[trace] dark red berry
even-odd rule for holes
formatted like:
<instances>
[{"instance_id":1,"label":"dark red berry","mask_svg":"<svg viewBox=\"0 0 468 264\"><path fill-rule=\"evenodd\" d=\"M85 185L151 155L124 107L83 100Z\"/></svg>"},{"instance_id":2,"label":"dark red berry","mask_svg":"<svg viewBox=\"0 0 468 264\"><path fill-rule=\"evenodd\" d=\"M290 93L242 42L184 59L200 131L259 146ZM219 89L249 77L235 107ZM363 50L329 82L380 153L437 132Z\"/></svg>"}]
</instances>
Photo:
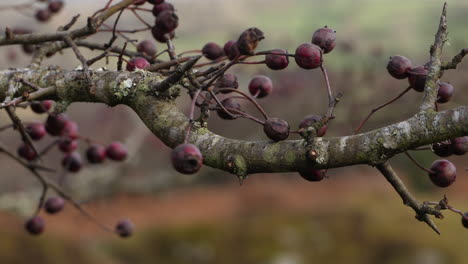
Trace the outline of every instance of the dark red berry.
<instances>
[{"instance_id":1,"label":"dark red berry","mask_svg":"<svg viewBox=\"0 0 468 264\"><path fill-rule=\"evenodd\" d=\"M456 168L454 164L447 160L437 160L432 163L430 169L432 172L428 174L431 180L436 186L443 187L447 187L453 183L456 179Z\"/></svg>"},{"instance_id":2,"label":"dark red berry","mask_svg":"<svg viewBox=\"0 0 468 264\"><path fill-rule=\"evenodd\" d=\"M178 22L179 18L178 17L175 13L174 11L167 10L158 14L158 15L155 22L155 27L156 27L160 30L165 33L169 33L175 30L178 26Z\"/></svg>"},{"instance_id":3,"label":"dark red berry","mask_svg":"<svg viewBox=\"0 0 468 264\"><path fill-rule=\"evenodd\" d=\"M453 155L453 147L451 142L449 141L442 141L444 142L440 142L432 144L432 149L434 153L435 154L441 157L448 157L452 155Z\"/></svg>"},{"instance_id":4,"label":"dark red berry","mask_svg":"<svg viewBox=\"0 0 468 264\"><path fill-rule=\"evenodd\" d=\"M36 19L41 22L47 22L51 17L51 12L47 9L40 9L39 11L38 9L35 15Z\"/></svg>"},{"instance_id":5,"label":"dark red berry","mask_svg":"<svg viewBox=\"0 0 468 264\"><path fill-rule=\"evenodd\" d=\"M428 72L428 70L423 66L420 66L413 68L409 71L408 72L408 80L411 87L415 90L419 92L423 92L424 90L426 79Z\"/></svg>"},{"instance_id":6,"label":"dark red berry","mask_svg":"<svg viewBox=\"0 0 468 264\"><path fill-rule=\"evenodd\" d=\"M95 164L100 163L104 161L106 157L106 149L104 146L96 144L93 144L87 149L86 154L87 160L91 163Z\"/></svg>"},{"instance_id":7,"label":"dark red berry","mask_svg":"<svg viewBox=\"0 0 468 264\"><path fill-rule=\"evenodd\" d=\"M301 129L305 129L310 126L314 126L314 124L322 120L323 119L319 116L315 115L308 115L300 122L299 127ZM328 126L324 124L321 128L319 128L316 134L317 137L321 137L325 135L327 131Z\"/></svg>"},{"instance_id":8,"label":"dark red berry","mask_svg":"<svg viewBox=\"0 0 468 264\"><path fill-rule=\"evenodd\" d=\"M153 7L152 12L155 17L156 17L161 13L164 11L175 11L175 10L174 6L170 3L164 2L165 3L158 4Z\"/></svg>"},{"instance_id":9,"label":"dark red berry","mask_svg":"<svg viewBox=\"0 0 468 264\"><path fill-rule=\"evenodd\" d=\"M439 83L438 96L437 103L444 103L449 102L454 93L454 87L449 83L445 82L441 82Z\"/></svg>"},{"instance_id":10,"label":"dark red berry","mask_svg":"<svg viewBox=\"0 0 468 264\"><path fill-rule=\"evenodd\" d=\"M68 153L76 150L78 146L78 144L76 140L73 140L69 138L64 138L59 141L58 146L61 152Z\"/></svg>"},{"instance_id":11,"label":"dark red berry","mask_svg":"<svg viewBox=\"0 0 468 264\"><path fill-rule=\"evenodd\" d=\"M233 98L230 97L223 100L222 100L221 104L231 113L235 115L236 115L236 113L230 110L234 109L235 110L239 110L241 109L241 105ZM221 108L217 110L217 112L218 116L223 119L230 120L236 119L237 117L231 115L222 109Z\"/></svg>"},{"instance_id":12,"label":"dark red berry","mask_svg":"<svg viewBox=\"0 0 468 264\"><path fill-rule=\"evenodd\" d=\"M325 176L325 170L309 169L308 170L299 172L300 176L304 179L311 182L315 182L323 180L323 179Z\"/></svg>"},{"instance_id":13,"label":"dark red berry","mask_svg":"<svg viewBox=\"0 0 468 264\"><path fill-rule=\"evenodd\" d=\"M63 131L64 131L65 125L68 120L67 116L64 114L51 113L48 117L45 124L46 131L51 135L53 136L57 136L62 135Z\"/></svg>"},{"instance_id":14,"label":"dark red berry","mask_svg":"<svg viewBox=\"0 0 468 264\"><path fill-rule=\"evenodd\" d=\"M62 0L53 0L49 2L48 7L49 11L52 13L57 13L63 8L63 4L64 4Z\"/></svg>"},{"instance_id":15,"label":"dark red berry","mask_svg":"<svg viewBox=\"0 0 468 264\"><path fill-rule=\"evenodd\" d=\"M227 55L228 59L231 61L235 59L241 55L241 54L238 48L237 43L236 41L235 43L233 43L230 47L229 53Z\"/></svg>"},{"instance_id":16,"label":"dark red berry","mask_svg":"<svg viewBox=\"0 0 468 264\"><path fill-rule=\"evenodd\" d=\"M33 141L34 140L39 140L43 138L45 136L46 132L45 128L43 124L38 122L33 122L35 123L28 124L25 128L26 131Z\"/></svg>"},{"instance_id":17,"label":"dark red berry","mask_svg":"<svg viewBox=\"0 0 468 264\"><path fill-rule=\"evenodd\" d=\"M61 135L62 136L72 139L76 139L79 137L78 126L76 122L69 120L66 121L63 129Z\"/></svg>"},{"instance_id":18,"label":"dark red berry","mask_svg":"<svg viewBox=\"0 0 468 264\"><path fill-rule=\"evenodd\" d=\"M23 44L22 47L23 52L27 54L31 54L34 53L35 49L36 51L36 47L35 45L27 44Z\"/></svg>"},{"instance_id":19,"label":"dark red berry","mask_svg":"<svg viewBox=\"0 0 468 264\"><path fill-rule=\"evenodd\" d=\"M67 170L71 172L77 172L81 169L82 165L82 162L80 154L77 152L72 152L65 155L62 161L62 166Z\"/></svg>"},{"instance_id":20,"label":"dark red berry","mask_svg":"<svg viewBox=\"0 0 468 264\"><path fill-rule=\"evenodd\" d=\"M325 54L328 53L333 50L336 45L336 31L332 30L332 29L325 26L325 27L317 29L313 34L311 42L321 48Z\"/></svg>"},{"instance_id":21,"label":"dark red berry","mask_svg":"<svg viewBox=\"0 0 468 264\"><path fill-rule=\"evenodd\" d=\"M410 60L403 56L397 55L391 57L387 65L387 70L389 74L393 77L397 79L403 79L408 77L408 73L412 68L412 64Z\"/></svg>"},{"instance_id":22,"label":"dark red berry","mask_svg":"<svg viewBox=\"0 0 468 264\"><path fill-rule=\"evenodd\" d=\"M245 55L253 55L255 54L255 50L259 42L260 41L265 38L263 32L259 29L255 27L253 27L244 31L240 36L236 44L240 54Z\"/></svg>"},{"instance_id":23,"label":"dark red berry","mask_svg":"<svg viewBox=\"0 0 468 264\"><path fill-rule=\"evenodd\" d=\"M232 46L236 44L236 41L232 40L231 40L227 42L226 42L223 47L224 54L229 57L230 53L230 50Z\"/></svg>"},{"instance_id":24,"label":"dark red berry","mask_svg":"<svg viewBox=\"0 0 468 264\"><path fill-rule=\"evenodd\" d=\"M468 228L468 212L466 212L463 214L462 221L462 225L466 228Z\"/></svg>"},{"instance_id":25,"label":"dark red berry","mask_svg":"<svg viewBox=\"0 0 468 264\"><path fill-rule=\"evenodd\" d=\"M152 57L152 56L156 55L157 51L155 44L152 41L148 40L144 40L139 43L137 47L137 51L145 54L148 56Z\"/></svg>"},{"instance_id":26,"label":"dark red berry","mask_svg":"<svg viewBox=\"0 0 468 264\"><path fill-rule=\"evenodd\" d=\"M203 157L199 149L195 145L186 143L185 144L181 144L174 148L171 154L171 158L172 164L175 170L181 173L186 174L193 174L200 170L202 166L203 162Z\"/></svg>"},{"instance_id":27,"label":"dark red berry","mask_svg":"<svg viewBox=\"0 0 468 264\"><path fill-rule=\"evenodd\" d=\"M304 69L314 69L321 66L322 64L322 50L317 45L309 43L303 43L296 49L295 54L295 60L298 66Z\"/></svg>"},{"instance_id":28,"label":"dark red berry","mask_svg":"<svg viewBox=\"0 0 468 264\"><path fill-rule=\"evenodd\" d=\"M237 76L233 74L229 73L225 74L220 78L216 81L216 87L221 89L224 88L228 88L237 89L239 85L238 86ZM232 91L224 91L222 90L219 92L224 93L229 93Z\"/></svg>"},{"instance_id":29,"label":"dark red berry","mask_svg":"<svg viewBox=\"0 0 468 264\"><path fill-rule=\"evenodd\" d=\"M106 156L110 159L116 161L121 161L125 160L128 154L128 150L127 149L122 143L118 142L114 142L107 146L106 151Z\"/></svg>"},{"instance_id":30,"label":"dark red berry","mask_svg":"<svg viewBox=\"0 0 468 264\"><path fill-rule=\"evenodd\" d=\"M150 63L144 58L140 57L137 57L133 58L128 62L126 67L127 71L133 71L137 69L144 69L150 66Z\"/></svg>"},{"instance_id":31,"label":"dark red berry","mask_svg":"<svg viewBox=\"0 0 468 264\"><path fill-rule=\"evenodd\" d=\"M41 216L36 216L26 221L25 226L26 231L33 235L38 235L42 233L44 231L45 227L45 222Z\"/></svg>"},{"instance_id":32,"label":"dark red berry","mask_svg":"<svg viewBox=\"0 0 468 264\"><path fill-rule=\"evenodd\" d=\"M202 49L202 52L205 57L210 60L215 60L223 56L224 55L224 51L223 50L218 44L212 42L208 42Z\"/></svg>"},{"instance_id":33,"label":"dark red berry","mask_svg":"<svg viewBox=\"0 0 468 264\"><path fill-rule=\"evenodd\" d=\"M37 155L34 151L34 149L28 145L24 143L20 143L22 144L18 147L17 152L20 157L29 161L36 159Z\"/></svg>"},{"instance_id":34,"label":"dark red berry","mask_svg":"<svg viewBox=\"0 0 468 264\"><path fill-rule=\"evenodd\" d=\"M44 208L46 212L50 214L54 214L59 212L64 208L65 202L61 197L55 196L47 199L44 204Z\"/></svg>"},{"instance_id":35,"label":"dark red berry","mask_svg":"<svg viewBox=\"0 0 468 264\"><path fill-rule=\"evenodd\" d=\"M267 136L271 139L275 141L279 141L284 140L289 137L289 131L290 127L288 123L285 121L281 119L277 118L270 118L265 121L264 127L264 131Z\"/></svg>"},{"instance_id":36,"label":"dark red berry","mask_svg":"<svg viewBox=\"0 0 468 264\"><path fill-rule=\"evenodd\" d=\"M284 69L288 66L289 62L289 59L287 55L277 55L280 54L287 54L287 51L283 49L275 49L270 51L273 53L277 53L275 54L267 54L265 58L265 63L270 69L275 70L280 70Z\"/></svg>"},{"instance_id":37,"label":"dark red berry","mask_svg":"<svg viewBox=\"0 0 468 264\"><path fill-rule=\"evenodd\" d=\"M48 111L52 108L54 101L50 100L47 100L43 101L38 101L32 102L30 106L32 111L33 111L38 114L47 112Z\"/></svg>"},{"instance_id":38,"label":"dark red berry","mask_svg":"<svg viewBox=\"0 0 468 264\"><path fill-rule=\"evenodd\" d=\"M155 26L154 26L151 31L154 38L154 39L158 41L158 42L165 43L167 42L167 38L172 39L175 37L175 33L174 31L167 33L161 30Z\"/></svg>"},{"instance_id":39,"label":"dark red berry","mask_svg":"<svg viewBox=\"0 0 468 264\"><path fill-rule=\"evenodd\" d=\"M468 136L463 136L465 137L459 137L451 140L452 150L453 148L453 153L456 155L463 155L467 153L468 151Z\"/></svg>"},{"instance_id":40,"label":"dark red berry","mask_svg":"<svg viewBox=\"0 0 468 264\"><path fill-rule=\"evenodd\" d=\"M273 85L271 80L268 76L258 75L260 76L255 76L250 82L248 87L251 95L257 98L262 98L270 94L273 90Z\"/></svg>"},{"instance_id":41,"label":"dark red berry","mask_svg":"<svg viewBox=\"0 0 468 264\"><path fill-rule=\"evenodd\" d=\"M130 237L133 233L134 227L133 223L129 220L125 219L126 220L120 220L117 224L115 228L116 233L121 237L125 238Z\"/></svg>"}]
</instances>

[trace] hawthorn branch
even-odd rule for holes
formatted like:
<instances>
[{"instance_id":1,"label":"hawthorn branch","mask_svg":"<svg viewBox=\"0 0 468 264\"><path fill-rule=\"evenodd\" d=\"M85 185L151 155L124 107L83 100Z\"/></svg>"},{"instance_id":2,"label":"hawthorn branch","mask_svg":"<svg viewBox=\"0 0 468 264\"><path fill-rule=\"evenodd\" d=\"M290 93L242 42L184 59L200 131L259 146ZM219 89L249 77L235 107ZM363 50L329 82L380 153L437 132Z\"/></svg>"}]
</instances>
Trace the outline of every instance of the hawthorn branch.
<instances>
[{"instance_id":1,"label":"hawthorn branch","mask_svg":"<svg viewBox=\"0 0 468 264\"><path fill-rule=\"evenodd\" d=\"M443 64L442 67L443 70L452 69L456 69L459 63L461 63L466 54L468 54L468 48L464 48L455 56L453 57L451 61Z\"/></svg>"}]
</instances>

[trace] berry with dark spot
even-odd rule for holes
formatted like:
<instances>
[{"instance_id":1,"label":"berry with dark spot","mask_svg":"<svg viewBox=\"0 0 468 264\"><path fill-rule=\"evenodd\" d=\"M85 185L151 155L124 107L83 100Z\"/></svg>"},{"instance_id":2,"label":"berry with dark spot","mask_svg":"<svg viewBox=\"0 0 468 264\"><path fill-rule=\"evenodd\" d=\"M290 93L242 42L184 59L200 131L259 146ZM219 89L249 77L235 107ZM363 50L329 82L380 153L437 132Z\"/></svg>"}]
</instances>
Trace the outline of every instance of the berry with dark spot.
<instances>
[{"instance_id":1,"label":"berry with dark spot","mask_svg":"<svg viewBox=\"0 0 468 264\"><path fill-rule=\"evenodd\" d=\"M233 98L230 97L225 99L220 103L231 113L233 114L237 114L229 110L233 109L235 110L239 110L241 109L241 105ZM217 110L217 113L220 118L227 120L232 120L238 118L235 116L233 116L227 113L227 112L220 108L220 109Z\"/></svg>"},{"instance_id":2,"label":"berry with dark spot","mask_svg":"<svg viewBox=\"0 0 468 264\"><path fill-rule=\"evenodd\" d=\"M58 143L59 150L65 153L69 153L76 150L78 146L78 144L76 140L73 140L69 138L62 138L64 139L60 139L60 140Z\"/></svg>"},{"instance_id":3,"label":"berry with dark spot","mask_svg":"<svg viewBox=\"0 0 468 264\"><path fill-rule=\"evenodd\" d=\"M202 48L202 52L205 57L210 60L215 60L223 56L224 55L224 51L223 50L218 44L211 42L209 42Z\"/></svg>"},{"instance_id":4,"label":"berry with dark spot","mask_svg":"<svg viewBox=\"0 0 468 264\"><path fill-rule=\"evenodd\" d=\"M239 85L237 80L237 76L233 74L229 73L225 74L220 78L216 81L216 87L221 89L224 88L228 88L237 89ZM220 92L223 93L229 93L232 91L225 91L221 90Z\"/></svg>"},{"instance_id":5,"label":"berry with dark spot","mask_svg":"<svg viewBox=\"0 0 468 264\"><path fill-rule=\"evenodd\" d=\"M387 70L389 74L393 77L397 79L403 79L407 78L409 74L408 73L412 68L412 64L410 60L403 56L397 55L391 57L387 65Z\"/></svg>"},{"instance_id":6,"label":"berry with dark spot","mask_svg":"<svg viewBox=\"0 0 468 264\"><path fill-rule=\"evenodd\" d=\"M304 69L314 69L320 67L322 64L322 50L317 45L309 43L303 43L296 49L295 54L295 60L298 66Z\"/></svg>"},{"instance_id":7,"label":"berry with dark spot","mask_svg":"<svg viewBox=\"0 0 468 264\"><path fill-rule=\"evenodd\" d=\"M71 172L77 172L81 169L82 165L82 162L80 154L77 152L73 152L66 154L62 160L62 166L67 170Z\"/></svg>"},{"instance_id":8,"label":"berry with dark spot","mask_svg":"<svg viewBox=\"0 0 468 264\"><path fill-rule=\"evenodd\" d=\"M261 98L265 97L270 94L273 90L273 84L270 78L266 76L260 75L259 76L255 76L249 83L249 84L248 88L251 95L257 98Z\"/></svg>"},{"instance_id":9,"label":"berry with dark spot","mask_svg":"<svg viewBox=\"0 0 468 264\"><path fill-rule=\"evenodd\" d=\"M118 142L114 142L107 146L106 151L106 156L112 160L117 161L121 161L125 160L128 154L128 150L127 149L122 143Z\"/></svg>"},{"instance_id":10,"label":"berry with dark spot","mask_svg":"<svg viewBox=\"0 0 468 264\"><path fill-rule=\"evenodd\" d=\"M152 57L152 56L156 55L157 51L155 44L152 41L148 40L144 40L139 43L137 47L137 51L145 54L148 56Z\"/></svg>"},{"instance_id":11,"label":"berry with dark spot","mask_svg":"<svg viewBox=\"0 0 468 264\"><path fill-rule=\"evenodd\" d=\"M46 132L45 128L43 124L38 122L33 122L35 123L28 124L25 128L26 131L33 141L34 140L39 140L43 138L45 136Z\"/></svg>"},{"instance_id":12,"label":"berry with dark spot","mask_svg":"<svg viewBox=\"0 0 468 264\"><path fill-rule=\"evenodd\" d=\"M332 29L325 26L325 27L317 29L313 34L311 42L321 48L325 54L330 52L333 50L336 45L336 31L332 30Z\"/></svg>"},{"instance_id":13,"label":"berry with dark spot","mask_svg":"<svg viewBox=\"0 0 468 264\"><path fill-rule=\"evenodd\" d=\"M452 147L454 155L463 155L467 153L468 151L468 136L463 136L465 137L460 137L452 139L451 142Z\"/></svg>"},{"instance_id":14,"label":"berry with dark spot","mask_svg":"<svg viewBox=\"0 0 468 264\"><path fill-rule=\"evenodd\" d=\"M410 85L415 91L422 92L424 91L425 84L428 72L428 70L423 66L419 66L414 68L413 68L409 71L408 72L408 80Z\"/></svg>"},{"instance_id":15,"label":"berry with dark spot","mask_svg":"<svg viewBox=\"0 0 468 264\"><path fill-rule=\"evenodd\" d=\"M68 121L68 117L64 114L58 113L50 113L48 117L45 124L45 128L48 133L53 136L57 136L62 135L63 131L65 127L66 121Z\"/></svg>"},{"instance_id":16,"label":"berry with dark spot","mask_svg":"<svg viewBox=\"0 0 468 264\"><path fill-rule=\"evenodd\" d=\"M38 21L43 22L47 22L51 17L51 12L47 9L41 9L36 11L35 17Z\"/></svg>"},{"instance_id":17,"label":"berry with dark spot","mask_svg":"<svg viewBox=\"0 0 468 264\"><path fill-rule=\"evenodd\" d=\"M444 103L449 102L454 93L454 88L450 83L444 82L440 82L439 85L438 93L437 98L437 103Z\"/></svg>"},{"instance_id":18,"label":"berry with dark spot","mask_svg":"<svg viewBox=\"0 0 468 264\"><path fill-rule=\"evenodd\" d=\"M193 174L197 172L202 167L203 161L203 157L199 149L195 145L186 143L185 144L181 144L174 148L171 154L171 158L172 164L175 170L181 173L186 174Z\"/></svg>"},{"instance_id":19,"label":"berry with dark spot","mask_svg":"<svg viewBox=\"0 0 468 264\"><path fill-rule=\"evenodd\" d=\"M25 226L26 231L33 235L38 235L42 233L44 231L45 227L45 222L41 216L36 216L26 221Z\"/></svg>"},{"instance_id":20,"label":"berry with dark spot","mask_svg":"<svg viewBox=\"0 0 468 264\"><path fill-rule=\"evenodd\" d=\"M305 129L310 126L314 126L314 124L322 120L323 119L319 116L315 115L308 115L300 122L299 127L301 129ZM316 134L317 137L321 137L325 135L327 131L328 126L325 124L320 128L319 128Z\"/></svg>"},{"instance_id":21,"label":"berry with dark spot","mask_svg":"<svg viewBox=\"0 0 468 264\"><path fill-rule=\"evenodd\" d=\"M54 214L60 212L64 208L65 202L61 197L55 196L47 199L44 204L44 208L46 212L50 214Z\"/></svg>"},{"instance_id":22,"label":"berry with dark spot","mask_svg":"<svg viewBox=\"0 0 468 264\"><path fill-rule=\"evenodd\" d=\"M155 22L155 27L156 27L160 30L165 33L169 33L173 31L178 27L179 19L175 12L173 11L167 10L158 14L158 15Z\"/></svg>"},{"instance_id":23,"label":"berry with dark spot","mask_svg":"<svg viewBox=\"0 0 468 264\"><path fill-rule=\"evenodd\" d=\"M128 71L134 71L137 69L144 69L150 66L150 64L145 58L139 57L134 57L136 58L132 58L127 64L126 69Z\"/></svg>"},{"instance_id":24,"label":"berry with dark spot","mask_svg":"<svg viewBox=\"0 0 468 264\"><path fill-rule=\"evenodd\" d=\"M265 63L267 67L273 70L280 70L284 69L288 66L289 62L289 57L286 55L278 55L281 54L287 54L287 51L283 49L275 49L270 51L273 53L277 53L275 54L267 54L265 57Z\"/></svg>"},{"instance_id":25,"label":"berry with dark spot","mask_svg":"<svg viewBox=\"0 0 468 264\"><path fill-rule=\"evenodd\" d=\"M272 140L277 141L285 140L289 135L290 126L289 125L286 121L278 118L270 118L265 121L264 127L264 131L268 138Z\"/></svg>"},{"instance_id":26,"label":"berry with dark spot","mask_svg":"<svg viewBox=\"0 0 468 264\"><path fill-rule=\"evenodd\" d=\"M240 54L245 55L253 55L255 54L255 50L259 42L260 41L265 38L263 32L259 29L255 27L253 27L244 31L240 36L236 44Z\"/></svg>"},{"instance_id":27,"label":"berry with dark spot","mask_svg":"<svg viewBox=\"0 0 468 264\"><path fill-rule=\"evenodd\" d=\"M64 4L62 0L52 0L54 1L50 1L48 5L48 8L51 13L57 13L62 9Z\"/></svg>"},{"instance_id":28,"label":"berry with dark spot","mask_svg":"<svg viewBox=\"0 0 468 264\"><path fill-rule=\"evenodd\" d=\"M436 186L443 187L447 187L451 185L456 179L456 169L455 165L451 162L447 160L437 160L432 163L432 164L430 168L431 172L429 176L431 180Z\"/></svg>"},{"instance_id":29,"label":"berry with dark spot","mask_svg":"<svg viewBox=\"0 0 468 264\"><path fill-rule=\"evenodd\" d=\"M106 149L104 146L96 144L93 144L88 148L86 152L86 156L88 161L93 164L97 164L102 162L105 160L106 156Z\"/></svg>"},{"instance_id":30,"label":"berry with dark spot","mask_svg":"<svg viewBox=\"0 0 468 264\"><path fill-rule=\"evenodd\" d=\"M307 171L303 171L299 172L300 176L304 179L311 182L315 182L323 180L325 176L325 170L309 169L305 170Z\"/></svg>"},{"instance_id":31,"label":"berry with dark spot","mask_svg":"<svg viewBox=\"0 0 468 264\"><path fill-rule=\"evenodd\" d=\"M444 142L440 142L432 144L432 149L434 153L435 154L440 157L448 157L452 155L453 155L453 147L451 142L449 141L442 141Z\"/></svg>"},{"instance_id":32,"label":"berry with dark spot","mask_svg":"<svg viewBox=\"0 0 468 264\"><path fill-rule=\"evenodd\" d=\"M18 147L17 152L20 157L26 160L31 161L35 159L36 159L37 155L34 151L34 149L28 145L24 143L20 143L22 144Z\"/></svg>"},{"instance_id":33,"label":"berry with dark spot","mask_svg":"<svg viewBox=\"0 0 468 264\"><path fill-rule=\"evenodd\" d=\"M125 238L130 237L133 233L134 227L133 223L129 220L125 219L126 220L120 220L117 224L115 228L115 231L120 237Z\"/></svg>"},{"instance_id":34,"label":"berry with dark spot","mask_svg":"<svg viewBox=\"0 0 468 264\"><path fill-rule=\"evenodd\" d=\"M165 2L160 4L154 5L154 6L152 10L153 15L156 17L161 13L164 11L175 11L175 10L174 6L170 3Z\"/></svg>"},{"instance_id":35,"label":"berry with dark spot","mask_svg":"<svg viewBox=\"0 0 468 264\"><path fill-rule=\"evenodd\" d=\"M50 100L46 100L44 101L36 101L32 102L30 106L32 111L39 114L47 112L51 109L54 103L54 101Z\"/></svg>"}]
</instances>

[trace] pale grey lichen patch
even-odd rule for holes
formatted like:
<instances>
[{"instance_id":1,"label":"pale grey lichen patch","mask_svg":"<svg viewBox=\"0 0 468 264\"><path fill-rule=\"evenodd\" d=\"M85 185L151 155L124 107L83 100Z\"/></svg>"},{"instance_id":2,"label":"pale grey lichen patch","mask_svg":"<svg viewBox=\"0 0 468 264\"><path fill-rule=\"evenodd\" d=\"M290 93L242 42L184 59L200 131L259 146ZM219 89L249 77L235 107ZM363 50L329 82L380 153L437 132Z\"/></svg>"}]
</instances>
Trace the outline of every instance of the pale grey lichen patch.
<instances>
[{"instance_id":1,"label":"pale grey lichen patch","mask_svg":"<svg viewBox=\"0 0 468 264\"><path fill-rule=\"evenodd\" d=\"M316 151L318 155L316 159L315 160L316 163L323 165L328 163L329 157L329 149L328 151L330 141L326 140L325 141L322 137L319 137L315 138L311 146L313 148L310 148Z\"/></svg>"},{"instance_id":2,"label":"pale grey lichen patch","mask_svg":"<svg viewBox=\"0 0 468 264\"><path fill-rule=\"evenodd\" d=\"M125 97L129 96L132 92L135 85L135 84L131 78L128 78L124 80L119 82L116 87L115 85L114 88L114 96L116 96L118 100L122 100Z\"/></svg>"}]
</instances>

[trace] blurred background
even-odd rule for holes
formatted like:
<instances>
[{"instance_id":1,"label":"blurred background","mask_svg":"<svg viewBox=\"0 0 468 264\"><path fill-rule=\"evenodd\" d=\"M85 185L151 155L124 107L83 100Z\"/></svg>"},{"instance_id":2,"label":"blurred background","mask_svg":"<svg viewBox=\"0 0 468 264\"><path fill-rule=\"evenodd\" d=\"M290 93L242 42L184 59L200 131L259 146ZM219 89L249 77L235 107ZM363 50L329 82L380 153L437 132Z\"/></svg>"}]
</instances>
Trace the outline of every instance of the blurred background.
<instances>
[{"instance_id":1,"label":"blurred background","mask_svg":"<svg viewBox=\"0 0 468 264\"><path fill-rule=\"evenodd\" d=\"M123 240L102 230L69 205L57 216L44 215L46 222L46 232L38 237L28 236L23 227L24 221L33 214L41 188L28 171L0 155L0 263L197 263L269 263L274 264L327 263L467 263L468 231L462 227L459 215L447 212L444 221L435 220L443 235L438 236L424 224L414 219L414 211L403 205L400 198L381 175L373 167L361 166L329 170L327 179L317 183L306 182L296 173L251 175L241 187L236 177L225 172L205 167L195 175L180 175L172 169L169 158L170 149L152 135L133 112L125 106L109 107L98 104L74 103L69 108L68 115L78 123L81 134L103 144L119 140L128 146L131 156L123 163L107 162L99 166L87 165L80 173L68 175L65 188L89 212L103 223L112 227L119 219L128 218L136 224L136 232L132 238ZM324 65L328 69L333 90L345 93L326 136L348 136L370 110L392 98L407 87L407 80L394 80L385 70L390 55L408 56L416 66L427 62L442 7L443 1L362 0L346 1L293 0L289 1L271 0L170 0L176 7L181 22L174 43L178 52L200 48L210 41L223 45L227 40L236 39L245 28L256 26L265 32L266 39L260 43L258 50L284 48L292 53L299 44L310 41L312 33L318 28L327 25L337 31L337 45L334 51L326 55ZM275 89L272 95L258 101L270 115L286 119L294 129L305 115L324 114L326 110L326 92L320 71L307 71L299 69L292 60L288 68L278 72L261 65L236 66L231 71L239 76L241 89L246 90L249 81L255 74L264 74L273 79ZM463 211L468 211L468 181L466 156L449 158L458 168L457 183L447 189L434 188L427 175L403 156L397 156L390 161L419 200L439 201L446 193L451 204ZM23 27L39 32L49 32L66 23L77 13L82 15L75 27L85 25L86 17L105 5L106 0L66 0L65 8L47 24L36 23L33 10L15 11L1 11L0 26ZM468 46L467 29L468 2L463 0L449 0L449 42L444 51L446 60ZM366 131L406 119L416 112L422 95L411 90L406 96L373 116L362 130ZM260 127L247 120L224 121L213 115L209 124L211 130L227 137L250 140L266 140ZM443 80L451 82L456 90L454 100L439 107L445 109L467 104L468 64L462 63L457 70L445 73ZM0 47L1 68L27 66L31 58L22 53L20 46ZM57 65L71 70L80 64L70 49L48 59L43 65ZM12 131L1 132L0 140L14 152L21 141L18 134ZM144 27L129 11L123 15L119 25L120 29L132 29ZM413 151L413 156L428 168L437 157L429 151ZM61 153L54 149L43 162L60 170ZM37 115L28 110L17 110L25 122L45 119L45 115ZM153 39L149 31L129 36L137 40ZM111 34L103 33L91 39L104 44ZM188 112L187 95L177 100L184 112ZM104 62L93 66L115 69L116 61L111 59L108 65ZM0 116L0 127L9 123L8 117L2 112ZM100 54L82 48L86 57ZM145 20L152 24L153 16L143 13ZM81 154L87 148L84 142L80 146ZM41 149L50 139L39 143ZM164 46L158 43L158 50L165 50ZM2 0L0 6L12 3Z\"/></svg>"}]
</instances>

